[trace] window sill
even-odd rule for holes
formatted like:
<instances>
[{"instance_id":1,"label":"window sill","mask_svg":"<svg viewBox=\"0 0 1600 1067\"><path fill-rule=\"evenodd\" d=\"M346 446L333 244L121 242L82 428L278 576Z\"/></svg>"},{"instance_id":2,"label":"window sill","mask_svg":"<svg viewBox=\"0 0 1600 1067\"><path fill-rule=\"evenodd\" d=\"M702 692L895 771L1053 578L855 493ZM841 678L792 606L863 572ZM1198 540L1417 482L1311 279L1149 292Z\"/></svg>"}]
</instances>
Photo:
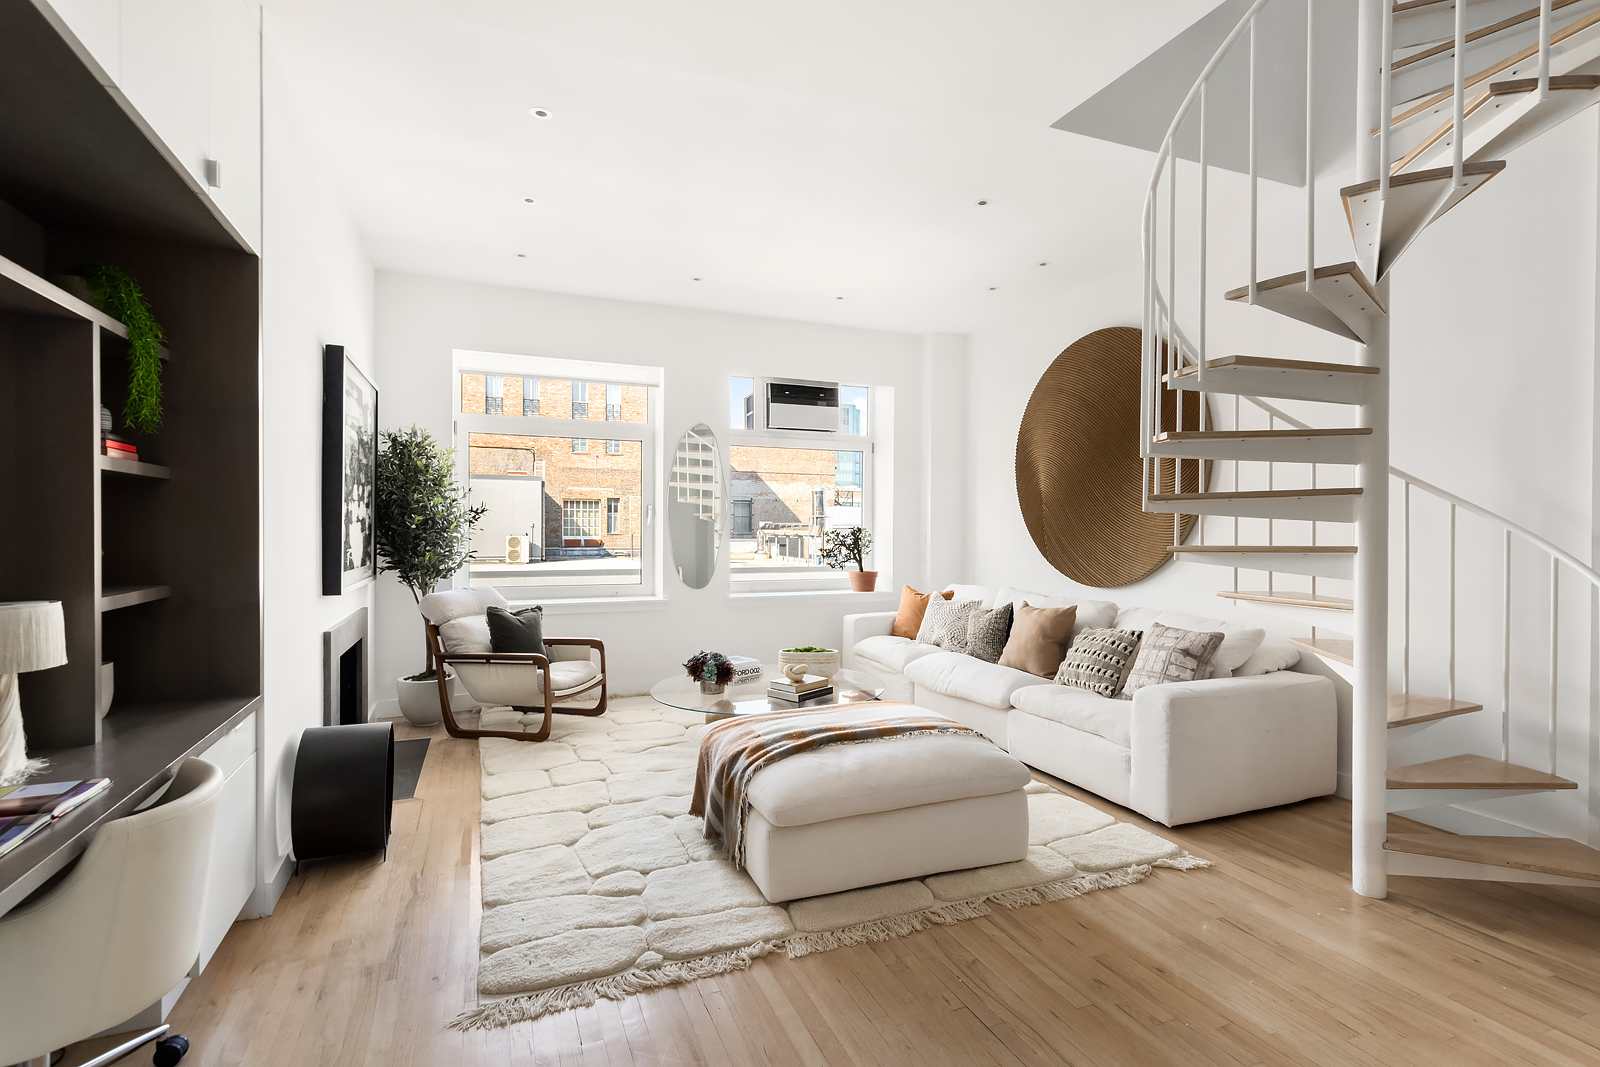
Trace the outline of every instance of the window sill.
<instances>
[{"instance_id":1,"label":"window sill","mask_svg":"<svg viewBox=\"0 0 1600 1067\"><path fill-rule=\"evenodd\" d=\"M726 599L732 602L745 602L792 598L844 598L851 603L898 603L899 594L881 590L870 592L859 592L849 589L827 589L823 590L806 590L739 592L727 594Z\"/></svg>"},{"instance_id":2,"label":"window sill","mask_svg":"<svg viewBox=\"0 0 1600 1067\"><path fill-rule=\"evenodd\" d=\"M630 597L584 598L565 598L545 599L533 598L510 600L513 609L542 605L547 615L569 615L629 611L655 611L668 609L669 603L664 597L648 596Z\"/></svg>"}]
</instances>

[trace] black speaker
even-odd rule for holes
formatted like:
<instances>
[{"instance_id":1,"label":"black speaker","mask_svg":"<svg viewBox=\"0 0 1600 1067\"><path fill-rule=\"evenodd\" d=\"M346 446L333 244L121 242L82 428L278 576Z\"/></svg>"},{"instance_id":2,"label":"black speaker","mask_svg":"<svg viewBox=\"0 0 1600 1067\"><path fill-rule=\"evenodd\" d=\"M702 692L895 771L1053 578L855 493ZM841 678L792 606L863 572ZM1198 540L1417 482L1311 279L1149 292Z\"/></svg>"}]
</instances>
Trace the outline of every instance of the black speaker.
<instances>
[{"instance_id":1,"label":"black speaker","mask_svg":"<svg viewBox=\"0 0 1600 1067\"><path fill-rule=\"evenodd\" d=\"M307 729L302 733L294 769L291 809L292 844L297 864L301 862L385 850L390 833L393 792L393 732L391 723L360 723Z\"/></svg>"}]
</instances>

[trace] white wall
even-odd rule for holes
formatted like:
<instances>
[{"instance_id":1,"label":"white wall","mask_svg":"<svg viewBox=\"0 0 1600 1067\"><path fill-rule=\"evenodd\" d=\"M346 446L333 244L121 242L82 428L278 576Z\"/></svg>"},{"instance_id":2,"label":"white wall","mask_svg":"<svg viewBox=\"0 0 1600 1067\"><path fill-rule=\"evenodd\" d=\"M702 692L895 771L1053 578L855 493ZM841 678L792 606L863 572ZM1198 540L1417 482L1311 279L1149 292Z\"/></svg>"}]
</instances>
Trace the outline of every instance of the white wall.
<instances>
[{"instance_id":1,"label":"white wall","mask_svg":"<svg viewBox=\"0 0 1600 1067\"><path fill-rule=\"evenodd\" d=\"M1392 274L1392 463L1527 526L1586 560L1600 519L1593 464L1597 438L1595 364L1597 112L1592 110L1512 155L1505 171L1424 234ZM1111 325L1139 326L1141 282L1137 220L1130 217L1125 255L1102 265L1100 277L1036 300L1013 302L971 336L966 391L970 407L969 570L972 581L1066 592L1082 589L1053 570L1034 547L1017 509L1013 470L1016 434L1023 408L1040 374L1062 349L1087 332ZM1459 566L1457 695L1486 703L1485 712L1455 719L1393 749L1394 764L1470 751L1498 757L1501 653L1499 543L1475 535L1463 518ZM1210 352L1350 361L1355 346L1263 310L1223 302L1221 292L1247 281L1246 183L1236 175L1212 172ZM1585 838L1590 832L1587 796L1596 739L1589 720L1589 593L1580 582L1563 585L1560 773L1579 782L1578 793L1548 794L1476 806L1517 827ZM1514 618L1513 761L1543 768L1547 700L1548 585L1519 554ZM1448 560L1448 508L1433 525L1419 503L1415 554L1420 574L1413 588L1413 690L1443 694L1447 685L1449 592L1439 575ZM1306 627L1219 599L1232 577L1225 569L1176 562L1132 587L1087 591L1121 603L1168 605L1216 617L1250 619L1276 637L1307 634ZM1304 268L1304 192L1262 182L1261 277ZM1318 210L1319 264L1354 258L1335 190L1349 175L1323 175ZM1108 192L1131 182L1147 184L1153 156L1131 150L1104 170ZM1351 412L1325 406L1281 404L1316 425L1351 425ZM1399 688L1401 597L1394 583L1394 687ZM1435 810L1427 818L1466 830L1469 816ZM1229 471L1218 469L1211 488L1227 488ZM1322 526L1323 543L1334 543L1338 528ZM1181 259L1192 254L1191 239L1180 236ZM1193 194L1192 167L1179 186ZM1348 771L1348 747L1341 745L1341 772Z\"/></svg>"},{"instance_id":2,"label":"white wall","mask_svg":"<svg viewBox=\"0 0 1600 1067\"><path fill-rule=\"evenodd\" d=\"M320 481L322 345L339 343L364 371L374 377L372 310L373 272L359 238L339 199L318 182L317 155L295 136L299 123L274 54L270 13L265 27L262 342L262 561L264 592L264 713L261 733L260 870L267 885L281 878L289 847L289 798L297 742L303 729L322 725L322 631L374 601L372 583L335 598L321 596ZM272 899L257 899L257 911L270 910Z\"/></svg>"},{"instance_id":3,"label":"white wall","mask_svg":"<svg viewBox=\"0 0 1600 1067\"><path fill-rule=\"evenodd\" d=\"M837 646L844 614L893 606L898 583L925 581L923 449L923 337L539 292L378 272L376 306L380 417L385 429L418 424L443 442L452 440L451 352L458 349L660 366L665 372L660 421L668 445L697 421L719 429L728 425L727 378L731 375L788 374L893 387L893 434L879 444L877 526L893 564L881 568L880 594L835 593L729 598L725 551L714 580L700 591L686 588L662 559L665 600L648 605L548 606L547 629L554 634L599 637L607 643L613 693L641 693L701 647L770 659L785 645L810 642ZM378 659L374 675L375 695L391 699L393 679L422 669L421 623L410 595L388 574L378 587ZM892 445L894 477L890 479L885 446Z\"/></svg>"}]
</instances>

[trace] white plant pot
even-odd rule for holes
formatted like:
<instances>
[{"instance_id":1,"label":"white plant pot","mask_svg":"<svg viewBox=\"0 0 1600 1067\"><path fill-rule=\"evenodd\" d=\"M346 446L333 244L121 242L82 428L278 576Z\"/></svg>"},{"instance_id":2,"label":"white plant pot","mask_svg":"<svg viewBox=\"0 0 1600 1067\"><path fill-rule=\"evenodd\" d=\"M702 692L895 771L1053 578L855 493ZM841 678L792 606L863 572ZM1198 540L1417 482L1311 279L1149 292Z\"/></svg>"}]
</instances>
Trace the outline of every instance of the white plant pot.
<instances>
[{"instance_id":1,"label":"white plant pot","mask_svg":"<svg viewBox=\"0 0 1600 1067\"><path fill-rule=\"evenodd\" d=\"M779 658L780 669L785 668L792 664L807 664L807 674L823 677L831 680L840 669L840 654L836 649L823 652L794 652L780 651Z\"/></svg>"},{"instance_id":2,"label":"white plant pot","mask_svg":"<svg viewBox=\"0 0 1600 1067\"><path fill-rule=\"evenodd\" d=\"M406 719L414 725L427 726L439 723L441 719L438 679L416 680L401 678L396 683L399 708ZM457 680L454 670L446 668L452 695L451 703L452 709L460 710L455 691Z\"/></svg>"}]
</instances>

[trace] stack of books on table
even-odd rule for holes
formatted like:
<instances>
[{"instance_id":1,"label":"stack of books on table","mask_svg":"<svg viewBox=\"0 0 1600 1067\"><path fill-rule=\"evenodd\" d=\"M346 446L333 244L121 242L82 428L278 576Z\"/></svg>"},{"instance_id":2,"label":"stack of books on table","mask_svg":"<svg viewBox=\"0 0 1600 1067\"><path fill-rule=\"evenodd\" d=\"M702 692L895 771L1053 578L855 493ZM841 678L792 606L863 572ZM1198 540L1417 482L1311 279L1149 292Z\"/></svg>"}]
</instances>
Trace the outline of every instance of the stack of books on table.
<instances>
[{"instance_id":1,"label":"stack of books on table","mask_svg":"<svg viewBox=\"0 0 1600 1067\"><path fill-rule=\"evenodd\" d=\"M139 460L136 445L112 433L103 433L103 455L135 461Z\"/></svg>"},{"instance_id":2,"label":"stack of books on table","mask_svg":"<svg viewBox=\"0 0 1600 1067\"><path fill-rule=\"evenodd\" d=\"M800 682L792 682L785 678L775 679L769 683L768 698L794 703L808 702L833 695L834 690L828 678L806 674Z\"/></svg>"},{"instance_id":3,"label":"stack of books on table","mask_svg":"<svg viewBox=\"0 0 1600 1067\"><path fill-rule=\"evenodd\" d=\"M737 656L728 656L729 660L734 669L734 676L732 684L739 685L760 680L763 676L764 670L760 661L749 657Z\"/></svg>"},{"instance_id":4,"label":"stack of books on table","mask_svg":"<svg viewBox=\"0 0 1600 1067\"><path fill-rule=\"evenodd\" d=\"M44 783L0 788L0 855L7 853L33 834L76 807L105 791L111 783L106 777L96 779Z\"/></svg>"}]
</instances>

